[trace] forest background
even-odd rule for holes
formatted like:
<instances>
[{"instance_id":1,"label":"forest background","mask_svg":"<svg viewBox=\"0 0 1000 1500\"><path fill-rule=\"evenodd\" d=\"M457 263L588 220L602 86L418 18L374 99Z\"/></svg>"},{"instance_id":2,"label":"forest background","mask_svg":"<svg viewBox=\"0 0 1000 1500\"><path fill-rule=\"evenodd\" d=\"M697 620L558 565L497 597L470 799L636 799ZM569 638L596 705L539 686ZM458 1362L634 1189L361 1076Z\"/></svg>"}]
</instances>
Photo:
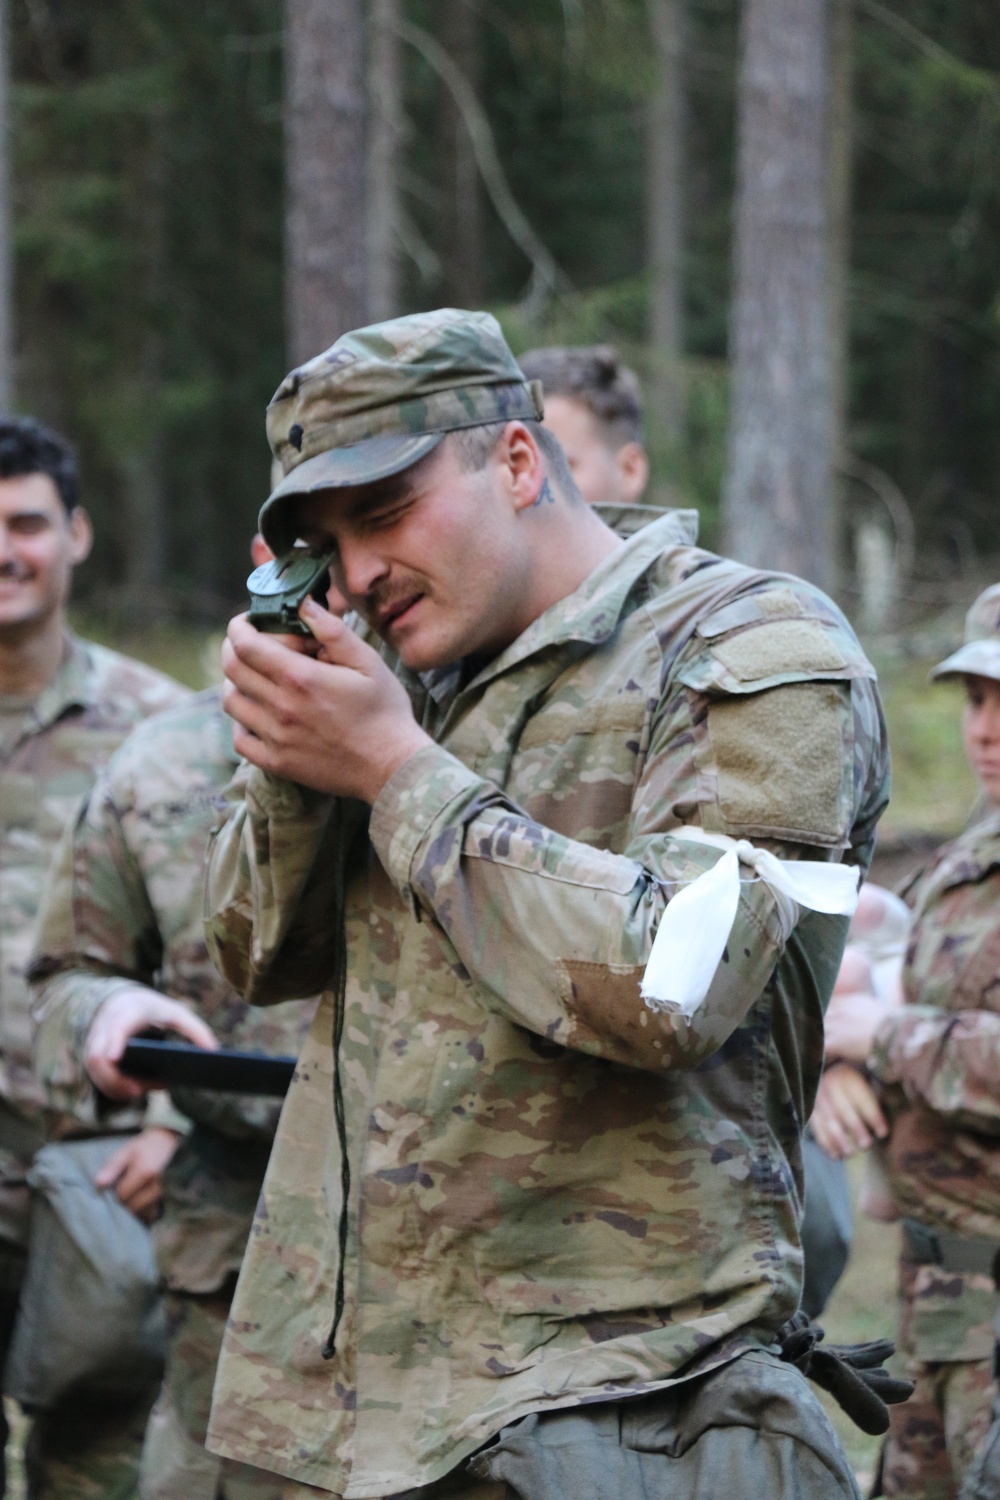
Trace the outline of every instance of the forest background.
<instances>
[{"instance_id":1,"label":"forest background","mask_svg":"<svg viewBox=\"0 0 1000 1500\"><path fill-rule=\"evenodd\" d=\"M368 318L449 303L494 309L517 351L544 342L614 341L645 378L655 498L698 506L704 542L817 577L835 591L877 655L898 733L895 825L950 833L964 818L970 786L956 766L955 702L923 694L923 659L954 641L965 605L997 568L1000 378L1000 36L991 0L453 0L0 0L6 19L10 169L1 205L13 249L11 354L0 370L15 405L55 423L78 442L98 541L76 591L90 627L115 637L155 622L158 657L193 678L185 630L216 628L244 598L245 546L270 480L262 411L287 367ZM786 462L819 552L780 551L784 529L766 509Z\"/></svg>"},{"instance_id":2,"label":"forest background","mask_svg":"<svg viewBox=\"0 0 1000 1500\"><path fill-rule=\"evenodd\" d=\"M698 506L704 542L820 578L840 598L879 665L893 750L895 790L879 848L905 863L964 822L973 792L959 744L957 689L927 687L927 664L959 639L964 608L1000 567L1000 30L992 0L278 0L0 0L0 399L54 423L78 442L98 546L80 576L76 603L84 627L199 684L218 675L217 630L244 596L247 544L270 479L263 408L288 367L366 319L445 304L490 307L518 351L539 343L613 341L645 379L654 499ZM861 1222L853 1265L824 1321L844 1340L891 1332L894 1230ZM785 477L804 542L796 555L773 502ZM860 1473L870 1472L876 1446L840 1424Z\"/></svg>"}]
</instances>

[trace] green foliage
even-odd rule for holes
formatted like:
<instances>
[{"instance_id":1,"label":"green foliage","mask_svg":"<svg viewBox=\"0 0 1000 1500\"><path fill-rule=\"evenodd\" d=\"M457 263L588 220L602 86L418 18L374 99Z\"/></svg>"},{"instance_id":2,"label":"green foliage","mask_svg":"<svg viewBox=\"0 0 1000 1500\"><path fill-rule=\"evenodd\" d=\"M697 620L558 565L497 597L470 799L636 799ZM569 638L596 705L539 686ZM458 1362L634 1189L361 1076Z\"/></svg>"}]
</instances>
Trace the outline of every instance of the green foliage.
<instances>
[{"instance_id":1,"label":"green foliage","mask_svg":"<svg viewBox=\"0 0 1000 1500\"><path fill-rule=\"evenodd\" d=\"M881 826L887 834L913 830L940 835L942 839L953 836L965 826L974 806L976 787L963 750L961 731L962 687L952 683L932 683L929 678L930 662L881 661L878 666L892 754L893 787L891 804Z\"/></svg>"},{"instance_id":2,"label":"green foliage","mask_svg":"<svg viewBox=\"0 0 1000 1500\"><path fill-rule=\"evenodd\" d=\"M81 581L85 594L122 580L147 545L154 555L163 547L162 580L192 607L218 615L240 593L246 570L244 542L268 485L268 456L260 417L284 370L281 261L280 0L236 0L182 8L163 0L70 0L14 10L16 193L20 405L67 429L81 445L87 502L97 522L98 545ZM133 496L143 481L154 486L160 512L147 536Z\"/></svg>"},{"instance_id":3,"label":"green foliage","mask_svg":"<svg viewBox=\"0 0 1000 1500\"><path fill-rule=\"evenodd\" d=\"M187 609L217 615L242 594L243 543L269 479L261 411L283 372L281 57L282 0L205 0L195 8L160 0L44 0L13 6L20 404L62 425L79 440L100 543L82 581L85 593L158 575ZM851 282L850 444L899 483L916 515L921 567L995 546L996 477L1000 466L1000 34L993 0L858 0L854 7L854 207ZM531 267L482 191L482 287L519 349L543 341L614 340L642 374L648 371L644 120L653 67L645 0L478 0L478 88L514 198L557 261L566 283L545 307L525 300ZM704 536L713 541L726 442L726 376L739 0L688 0L685 69L687 143L685 203L686 437L675 451L662 451L651 412L655 490L700 506ZM442 138L447 114L442 82L414 48L405 49L404 209L429 254L405 267L407 309L456 300L448 251L457 191ZM449 44L440 3L406 0L406 17Z\"/></svg>"}]
</instances>

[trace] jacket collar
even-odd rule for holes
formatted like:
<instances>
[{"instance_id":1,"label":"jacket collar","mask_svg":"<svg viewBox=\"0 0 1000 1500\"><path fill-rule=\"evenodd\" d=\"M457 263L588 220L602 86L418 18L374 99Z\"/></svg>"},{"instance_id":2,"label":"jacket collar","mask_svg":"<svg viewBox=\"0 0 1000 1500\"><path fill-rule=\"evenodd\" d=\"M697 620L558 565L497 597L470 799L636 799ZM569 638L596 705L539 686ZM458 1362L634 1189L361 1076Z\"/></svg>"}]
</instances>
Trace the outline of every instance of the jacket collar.
<instances>
[{"instance_id":1,"label":"jacket collar","mask_svg":"<svg viewBox=\"0 0 1000 1500\"><path fill-rule=\"evenodd\" d=\"M62 663L52 681L39 693L32 706L32 711L36 732L52 724L71 708L89 706L93 691L93 665L84 642L67 632Z\"/></svg>"},{"instance_id":2,"label":"jacket collar","mask_svg":"<svg viewBox=\"0 0 1000 1500\"><path fill-rule=\"evenodd\" d=\"M661 554L673 547L694 545L697 534L697 513L688 511L666 511L628 538L595 568L577 590L545 611L505 650L460 690L474 690L540 653L573 643L596 647L610 639L618 627L625 604L636 583ZM422 674L423 685L440 707L458 692L462 672L460 663Z\"/></svg>"}]
</instances>

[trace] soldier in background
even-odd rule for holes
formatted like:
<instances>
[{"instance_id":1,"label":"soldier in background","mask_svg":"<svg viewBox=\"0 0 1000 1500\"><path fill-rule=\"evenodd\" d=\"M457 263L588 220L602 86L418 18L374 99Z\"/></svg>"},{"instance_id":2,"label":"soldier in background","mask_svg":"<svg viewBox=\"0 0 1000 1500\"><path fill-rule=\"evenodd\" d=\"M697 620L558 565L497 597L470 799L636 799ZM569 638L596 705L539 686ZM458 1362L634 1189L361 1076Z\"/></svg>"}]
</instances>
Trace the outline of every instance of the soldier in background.
<instances>
[{"instance_id":1,"label":"soldier in background","mask_svg":"<svg viewBox=\"0 0 1000 1500\"><path fill-rule=\"evenodd\" d=\"M540 347L521 356L518 362L528 379L541 381L544 395L544 425L553 432L565 452L570 471L584 501L600 510L604 519L621 535L628 535L653 518L654 512L644 513L643 499L649 481L650 467L643 434L643 399L637 375L623 363L612 345Z\"/></svg>"},{"instance_id":2,"label":"soldier in background","mask_svg":"<svg viewBox=\"0 0 1000 1500\"><path fill-rule=\"evenodd\" d=\"M966 752L982 797L967 831L941 849L904 894L915 916L903 974L904 1006L879 1005L870 994L842 995L832 1003L827 1020L827 1055L864 1069L879 1091L873 1103L889 1123L886 1150L889 1188L902 1225L900 1348L917 1383L914 1397L894 1414L883 1452L881 1493L913 1500L952 1500L989 1425L994 1388L993 1325L998 1301L994 1277L1000 1261L1000 881L1000 584L978 597L967 615L966 644L934 670L935 679L962 678L968 695L962 723ZM863 1147L883 1133L870 1101L857 1108L867 1084L859 1075L854 1086L853 1115L846 1111L841 1130ZM997 1489L980 1488L974 1483L976 1495L996 1495Z\"/></svg>"},{"instance_id":3,"label":"soldier in background","mask_svg":"<svg viewBox=\"0 0 1000 1500\"><path fill-rule=\"evenodd\" d=\"M102 765L141 719L184 700L187 692L160 672L71 634L65 617L73 569L89 555L92 537L90 522L79 501L76 457L66 440L27 417L0 420L0 1361L6 1356L26 1263L29 1197L25 1176L36 1151L52 1136L72 1132L77 1122L49 1108L32 1071L30 1005L25 973L36 915L54 848L66 823ZM89 1404L83 1391L62 1407L37 1415L29 1440L27 1459L30 1496L75 1499L117 1491L135 1470L152 1393L138 1393L132 1410ZM176 1119L168 1108L108 1163L103 1178L132 1210L146 1212L157 1198L160 1170L176 1144ZM0 1415L0 1442L6 1441L6 1424Z\"/></svg>"},{"instance_id":4,"label":"soldier in background","mask_svg":"<svg viewBox=\"0 0 1000 1500\"><path fill-rule=\"evenodd\" d=\"M865 867L887 790L887 762L872 672L836 608L806 584L755 573L678 541L672 523L655 521L622 543L586 505L493 318L445 310L359 330L287 378L268 410L269 437L286 473L262 511L262 531L278 553L296 540L336 545L335 580L384 647L385 658L318 606L299 611L316 642L267 637L234 620L225 655L235 745L247 758L209 865L207 934L216 960L248 999L266 1003L328 985L285 1107L220 1360L209 1446L289 1474L289 1493L390 1494L443 1481L456 1494L672 1493L858 1494L827 1418L797 1371L777 1357L776 1335L799 1306L800 1125L821 1064L822 1012L842 952L847 918L783 905L767 883L736 876L733 924L686 1007L646 968L676 893L719 865L718 840L753 833L784 855L821 850L816 882L852 892L855 878L835 862ZM699 925L680 939L704 954Z\"/></svg>"},{"instance_id":5,"label":"soldier in background","mask_svg":"<svg viewBox=\"0 0 1000 1500\"><path fill-rule=\"evenodd\" d=\"M217 688L137 729L110 760L58 851L31 972L36 988L36 1065L49 1098L61 1107L83 1110L109 1081L119 1094L139 1096L143 1086L123 1077L116 1065L137 1012L146 1025L174 1029L198 1045L296 1055L315 1006L305 1001L254 1012L222 982L208 959L200 917L205 848L226 787L239 764ZM215 1457L204 1450L212 1387L223 1331L280 1111L279 1101L188 1089L174 1090L173 1103L192 1125L163 1174L162 1213L152 1229L169 1322L166 1372L146 1431L139 1491L142 1500L279 1500L282 1482L265 1472ZM255 563L270 555L258 536L253 547Z\"/></svg>"}]
</instances>

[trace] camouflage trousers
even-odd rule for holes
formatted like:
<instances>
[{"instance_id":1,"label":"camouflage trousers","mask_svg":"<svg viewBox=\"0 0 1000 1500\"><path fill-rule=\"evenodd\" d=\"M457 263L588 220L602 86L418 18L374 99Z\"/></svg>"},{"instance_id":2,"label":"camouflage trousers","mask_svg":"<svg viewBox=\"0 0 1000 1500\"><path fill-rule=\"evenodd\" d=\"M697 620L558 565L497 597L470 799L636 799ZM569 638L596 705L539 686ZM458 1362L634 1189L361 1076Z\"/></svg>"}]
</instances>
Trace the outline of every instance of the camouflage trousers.
<instances>
[{"instance_id":1,"label":"camouflage trousers","mask_svg":"<svg viewBox=\"0 0 1000 1500\"><path fill-rule=\"evenodd\" d=\"M150 1415L141 1459L140 1500L280 1500L283 1481L258 1468L232 1462L206 1452L205 1444L215 1373L229 1309L229 1297L197 1297L167 1292L165 1296L168 1329L166 1365L162 1387Z\"/></svg>"},{"instance_id":2,"label":"camouflage trousers","mask_svg":"<svg viewBox=\"0 0 1000 1500\"><path fill-rule=\"evenodd\" d=\"M763 1351L754 1351L702 1376L636 1401L606 1403L530 1415L509 1427L475 1457L438 1483L405 1492L394 1500L626 1500L636 1497L668 1497L672 1500L718 1500L748 1496L761 1500L861 1500L853 1474L825 1411L800 1372ZM328 1496L328 1492L290 1482L283 1491L282 1500Z\"/></svg>"},{"instance_id":3,"label":"camouflage trousers","mask_svg":"<svg viewBox=\"0 0 1000 1500\"><path fill-rule=\"evenodd\" d=\"M921 1333L920 1317L926 1315L928 1302L933 1316L940 1298L921 1294L920 1271L904 1259L901 1265L902 1310L897 1348L904 1361L907 1375L916 1382L914 1392L907 1402L890 1408L891 1425L883 1446L880 1464L881 1484L874 1493L911 1500L955 1500L962 1482L989 1430L994 1392L993 1357L932 1359L923 1356L933 1353L949 1354L946 1342L937 1347L933 1338ZM950 1324L943 1338L952 1340L954 1353L985 1354L990 1334L989 1322L982 1331L963 1317L956 1302L949 1318L945 1307L941 1327ZM931 1284L932 1293L942 1285L942 1276L935 1272ZM954 1276L949 1279L953 1292L960 1279Z\"/></svg>"},{"instance_id":4,"label":"camouflage trousers","mask_svg":"<svg viewBox=\"0 0 1000 1500\"><path fill-rule=\"evenodd\" d=\"M85 1392L73 1392L55 1407L37 1414L31 1423L25 1446L25 1467L29 1500L135 1500L143 1435L156 1388L141 1391L130 1401L89 1400ZM26 1262L23 1250L0 1241L0 1361L6 1357ZM9 1434L5 1417L0 1412L0 1441L6 1449ZM6 1493L6 1467L0 1479L0 1493Z\"/></svg>"}]
</instances>

